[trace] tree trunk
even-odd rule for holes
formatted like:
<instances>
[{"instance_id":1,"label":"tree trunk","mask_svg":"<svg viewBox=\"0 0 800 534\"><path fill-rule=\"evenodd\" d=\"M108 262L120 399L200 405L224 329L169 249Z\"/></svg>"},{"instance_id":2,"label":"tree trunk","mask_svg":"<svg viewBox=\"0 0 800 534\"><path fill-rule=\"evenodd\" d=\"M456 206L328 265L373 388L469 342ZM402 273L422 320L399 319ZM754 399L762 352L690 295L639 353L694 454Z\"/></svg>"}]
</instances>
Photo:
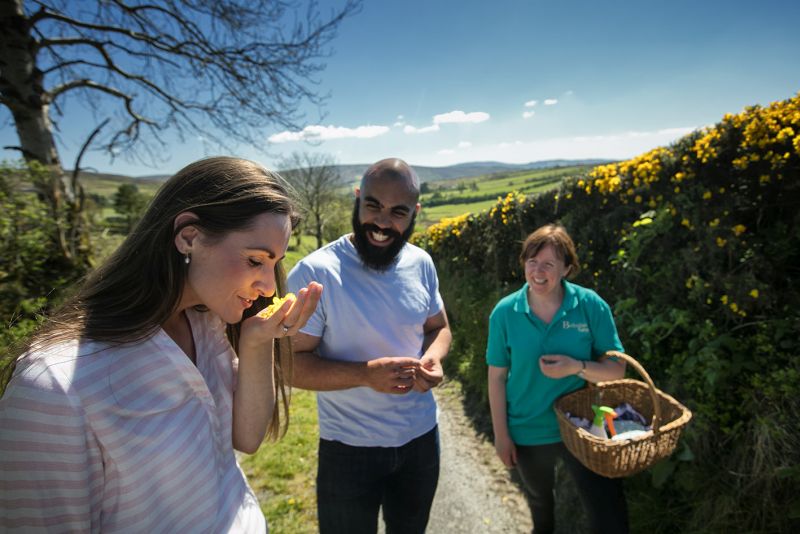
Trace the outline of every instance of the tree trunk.
<instances>
[{"instance_id":1,"label":"tree trunk","mask_svg":"<svg viewBox=\"0 0 800 534\"><path fill-rule=\"evenodd\" d=\"M323 233L323 223L322 218L320 214L316 214L315 221L315 232L317 243L317 249L321 248L324 244Z\"/></svg>"},{"instance_id":2,"label":"tree trunk","mask_svg":"<svg viewBox=\"0 0 800 534\"><path fill-rule=\"evenodd\" d=\"M20 143L18 149L27 163L32 166L35 187L40 197L48 204L57 229L53 237L66 261L74 265L88 263L88 241L84 223L82 193L78 184L73 184L62 168L52 131L52 126L49 116L50 96L45 89L43 72L36 67L37 42L31 33L30 21L25 16L21 0L0 0L0 98L12 113ZM43 171L35 170L34 163L38 163Z\"/></svg>"}]
</instances>

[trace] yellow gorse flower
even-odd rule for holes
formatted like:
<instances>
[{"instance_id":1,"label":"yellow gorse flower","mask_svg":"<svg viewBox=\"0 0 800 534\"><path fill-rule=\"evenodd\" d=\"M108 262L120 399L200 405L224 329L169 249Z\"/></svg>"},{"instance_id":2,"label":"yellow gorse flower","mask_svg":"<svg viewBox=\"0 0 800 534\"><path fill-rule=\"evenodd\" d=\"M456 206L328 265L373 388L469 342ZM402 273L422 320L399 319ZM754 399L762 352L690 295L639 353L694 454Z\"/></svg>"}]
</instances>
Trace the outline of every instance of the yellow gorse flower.
<instances>
[{"instance_id":1,"label":"yellow gorse flower","mask_svg":"<svg viewBox=\"0 0 800 534\"><path fill-rule=\"evenodd\" d=\"M272 303L264 309L257 313L258 316L264 318L268 318L276 312L284 303L288 301L293 302L296 300L296 295L290 292L283 297L274 297Z\"/></svg>"}]
</instances>

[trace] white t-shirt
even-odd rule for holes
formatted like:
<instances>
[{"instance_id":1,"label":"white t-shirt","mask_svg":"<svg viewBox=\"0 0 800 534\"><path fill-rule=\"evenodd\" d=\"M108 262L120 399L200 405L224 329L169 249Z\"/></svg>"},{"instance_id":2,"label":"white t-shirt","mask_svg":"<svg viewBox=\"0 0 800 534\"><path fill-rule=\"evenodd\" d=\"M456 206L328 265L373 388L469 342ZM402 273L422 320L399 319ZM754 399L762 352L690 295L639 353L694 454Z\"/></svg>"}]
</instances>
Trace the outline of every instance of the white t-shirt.
<instances>
[{"instance_id":1,"label":"white t-shirt","mask_svg":"<svg viewBox=\"0 0 800 534\"><path fill-rule=\"evenodd\" d=\"M296 291L314 280L324 286L321 300L314 314L300 332L321 338L317 353L321 357L334 360L363 362L386 356L421 357L424 337L423 325L428 318L442 311L443 302L438 289L438 279L432 259L424 250L406 243L391 267L383 273L364 266L349 236L344 236L302 259L291 271L288 278L289 291ZM436 404L431 392L420 393L415 391L402 395L380 393L368 387L358 387L345 390L318 392L320 437L355 446L373 446L394 447L402 445L432 429L436 423Z\"/></svg>"}]
</instances>

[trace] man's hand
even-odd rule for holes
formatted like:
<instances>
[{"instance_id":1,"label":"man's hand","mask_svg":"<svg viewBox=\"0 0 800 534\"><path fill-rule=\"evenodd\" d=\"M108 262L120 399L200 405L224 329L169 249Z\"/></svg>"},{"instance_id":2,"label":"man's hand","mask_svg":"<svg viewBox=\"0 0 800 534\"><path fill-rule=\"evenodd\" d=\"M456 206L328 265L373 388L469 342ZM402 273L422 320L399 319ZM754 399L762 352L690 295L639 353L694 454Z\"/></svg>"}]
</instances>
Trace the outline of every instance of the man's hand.
<instances>
[{"instance_id":1,"label":"man's hand","mask_svg":"<svg viewBox=\"0 0 800 534\"><path fill-rule=\"evenodd\" d=\"M419 367L416 372L413 390L420 392L425 392L439 385L443 379L443 369L439 359L427 356L423 356L419 361Z\"/></svg>"},{"instance_id":2,"label":"man's hand","mask_svg":"<svg viewBox=\"0 0 800 534\"><path fill-rule=\"evenodd\" d=\"M367 385L378 392L396 394L405 394L412 390L420 363L418 359L407 357L384 357L367 362Z\"/></svg>"}]
</instances>

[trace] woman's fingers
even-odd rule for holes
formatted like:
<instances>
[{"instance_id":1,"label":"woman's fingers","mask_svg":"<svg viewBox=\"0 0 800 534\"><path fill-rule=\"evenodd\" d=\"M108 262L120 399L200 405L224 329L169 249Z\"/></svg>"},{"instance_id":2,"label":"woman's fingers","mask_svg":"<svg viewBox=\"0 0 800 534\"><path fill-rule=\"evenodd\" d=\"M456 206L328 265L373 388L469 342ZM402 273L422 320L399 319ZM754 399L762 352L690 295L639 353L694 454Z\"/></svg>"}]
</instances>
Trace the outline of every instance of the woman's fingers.
<instances>
[{"instance_id":1,"label":"woman's fingers","mask_svg":"<svg viewBox=\"0 0 800 534\"><path fill-rule=\"evenodd\" d=\"M321 284L312 281L307 287L300 290L297 295L297 299L292 303L291 307L287 310L281 323L284 328L286 335L294 335L307 322L315 310L321 296L322 288Z\"/></svg>"}]
</instances>

